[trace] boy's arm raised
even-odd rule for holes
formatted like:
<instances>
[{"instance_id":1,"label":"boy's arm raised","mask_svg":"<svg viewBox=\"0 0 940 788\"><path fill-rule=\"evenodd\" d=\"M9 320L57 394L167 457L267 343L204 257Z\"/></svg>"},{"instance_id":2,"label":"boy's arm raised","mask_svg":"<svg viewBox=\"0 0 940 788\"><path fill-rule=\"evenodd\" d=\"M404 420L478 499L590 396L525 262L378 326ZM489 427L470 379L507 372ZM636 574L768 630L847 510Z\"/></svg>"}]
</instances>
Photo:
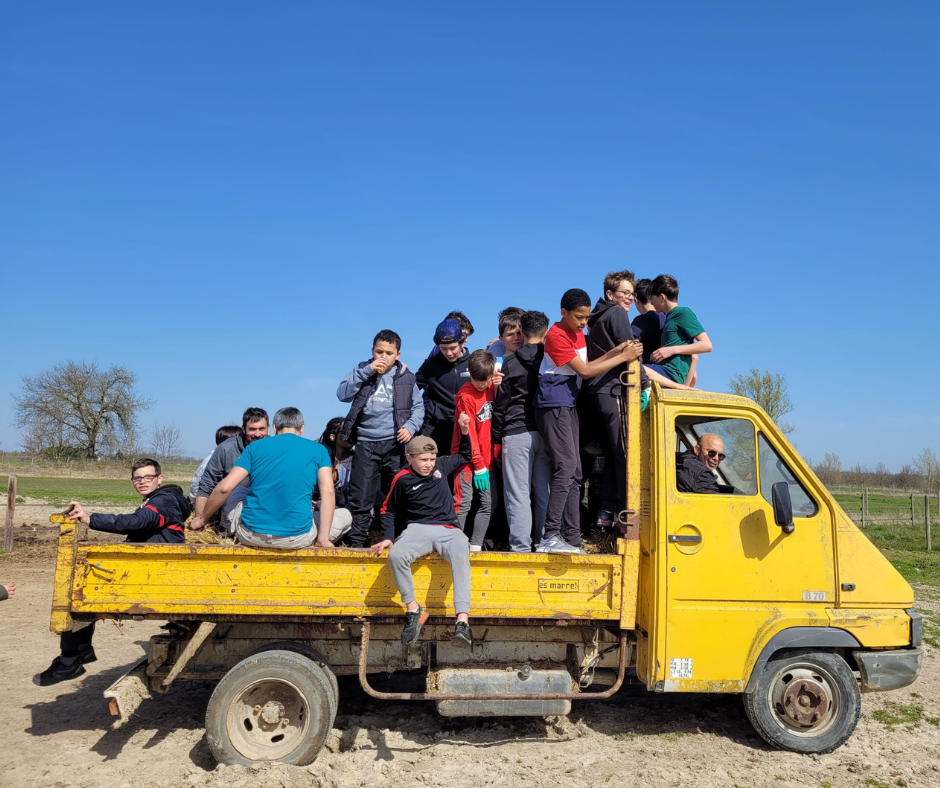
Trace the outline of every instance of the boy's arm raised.
<instances>
[{"instance_id":1,"label":"boy's arm raised","mask_svg":"<svg viewBox=\"0 0 940 788\"><path fill-rule=\"evenodd\" d=\"M461 435L457 453L448 456L440 457L438 461L438 469L443 475L448 475L460 467L470 462L472 453L470 434L470 415L463 413L458 416L457 421Z\"/></svg>"},{"instance_id":2,"label":"boy's arm raised","mask_svg":"<svg viewBox=\"0 0 940 788\"><path fill-rule=\"evenodd\" d=\"M586 362L576 356L567 363L581 378L590 378L608 371L621 364L642 357L642 343L635 341L622 343L594 361Z\"/></svg>"},{"instance_id":3,"label":"boy's arm raised","mask_svg":"<svg viewBox=\"0 0 940 788\"><path fill-rule=\"evenodd\" d=\"M363 384L374 372L371 365L366 365L362 366L356 365L344 378L339 385L337 391L337 396L340 401L345 402L351 402Z\"/></svg>"}]
</instances>

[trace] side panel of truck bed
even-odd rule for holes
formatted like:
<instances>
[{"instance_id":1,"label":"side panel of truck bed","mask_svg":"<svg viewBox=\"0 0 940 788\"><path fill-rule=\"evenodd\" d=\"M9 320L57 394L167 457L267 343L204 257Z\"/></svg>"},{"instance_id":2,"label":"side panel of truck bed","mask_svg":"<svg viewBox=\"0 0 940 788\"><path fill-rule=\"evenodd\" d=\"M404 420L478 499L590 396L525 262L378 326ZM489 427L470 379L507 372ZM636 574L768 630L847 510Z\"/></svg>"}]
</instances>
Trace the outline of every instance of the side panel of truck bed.
<instances>
[{"instance_id":1,"label":"side panel of truck bed","mask_svg":"<svg viewBox=\"0 0 940 788\"><path fill-rule=\"evenodd\" d=\"M57 574L57 583L70 584L68 595L71 614L141 615L152 618L233 616L262 617L402 615L403 609L385 556L346 549L282 551L236 546L192 545L96 545L74 544L74 572ZM630 571L629 599L623 599L624 565L637 561L634 548L623 555L560 555L489 553L472 554L472 617L608 620L612 626L633 618L635 606L635 568ZM413 569L418 600L435 616L453 616L450 566L436 555L416 562ZM65 623L61 616L53 622L53 631L61 631ZM65 596L64 589L57 589L57 598Z\"/></svg>"}]
</instances>

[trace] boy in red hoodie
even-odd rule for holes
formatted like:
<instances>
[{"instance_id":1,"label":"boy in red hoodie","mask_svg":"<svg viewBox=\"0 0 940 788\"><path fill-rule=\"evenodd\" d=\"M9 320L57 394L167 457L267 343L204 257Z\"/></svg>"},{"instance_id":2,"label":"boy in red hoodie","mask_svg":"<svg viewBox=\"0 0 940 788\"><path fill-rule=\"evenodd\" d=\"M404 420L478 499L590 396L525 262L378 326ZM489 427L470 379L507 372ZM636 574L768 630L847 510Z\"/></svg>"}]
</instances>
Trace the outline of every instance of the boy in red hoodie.
<instances>
[{"instance_id":1,"label":"boy in red hoodie","mask_svg":"<svg viewBox=\"0 0 940 788\"><path fill-rule=\"evenodd\" d=\"M471 380L460 388L455 397L455 419L465 412L470 418L470 438L472 453L471 462L459 469L454 481L454 503L461 528L467 533L467 522L473 502L477 502L470 537L470 552L481 551L495 502L496 492L490 473L494 462L494 455L491 433L495 387L502 378L495 371L495 358L485 350L477 350L469 355L468 368ZM457 453L461 433L455 428L452 445L452 452Z\"/></svg>"}]
</instances>

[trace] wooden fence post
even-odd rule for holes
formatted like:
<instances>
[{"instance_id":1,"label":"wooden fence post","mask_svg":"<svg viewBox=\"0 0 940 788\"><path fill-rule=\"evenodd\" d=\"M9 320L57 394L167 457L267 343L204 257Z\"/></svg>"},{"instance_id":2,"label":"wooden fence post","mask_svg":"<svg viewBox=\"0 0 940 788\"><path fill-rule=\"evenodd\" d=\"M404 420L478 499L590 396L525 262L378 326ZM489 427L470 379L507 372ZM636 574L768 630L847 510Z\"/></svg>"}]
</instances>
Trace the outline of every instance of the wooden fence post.
<instances>
[{"instance_id":1,"label":"wooden fence post","mask_svg":"<svg viewBox=\"0 0 940 788\"><path fill-rule=\"evenodd\" d=\"M11 553L13 546L13 532L17 483L17 476L11 473L8 478L7 505L3 549L4 553Z\"/></svg>"},{"instance_id":2,"label":"wooden fence post","mask_svg":"<svg viewBox=\"0 0 940 788\"><path fill-rule=\"evenodd\" d=\"M924 498L925 512L926 546L927 551L932 551L932 544L931 527L929 507L929 495L925 494Z\"/></svg>"},{"instance_id":3,"label":"wooden fence post","mask_svg":"<svg viewBox=\"0 0 940 788\"><path fill-rule=\"evenodd\" d=\"M913 491L911 492L910 497L910 519L911 527L914 528L915 526L914 495Z\"/></svg>"},{"instance_id":4,"label":"wooden fence post","mask_svg":"<svg viewBox=\"0 0 940 788\"><path fill-rule=\"evenodd\" d=\"M864 529L866 526L866 503L864 491L860 498L861 510L861 527Z\"/></svg>"}]
</instances>

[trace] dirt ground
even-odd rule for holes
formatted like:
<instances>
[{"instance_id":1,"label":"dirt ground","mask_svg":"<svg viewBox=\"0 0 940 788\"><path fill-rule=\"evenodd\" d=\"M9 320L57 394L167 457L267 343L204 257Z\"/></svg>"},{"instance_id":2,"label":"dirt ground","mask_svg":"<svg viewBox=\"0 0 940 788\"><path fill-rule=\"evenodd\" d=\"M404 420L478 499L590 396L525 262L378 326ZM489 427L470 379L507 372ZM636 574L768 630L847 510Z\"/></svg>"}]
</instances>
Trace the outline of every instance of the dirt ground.
<instances>
[{"instance_id":1,"label":"dirt ground","mask_svg":"<svg viewBox=\"0 0 940 788\"><path fill-rule=\"evenodd\" d=\"M47 666L57 652L57 638L47 630L53 578L51 530L18 529L15 553L0 557L0 581L17 583L16 597L0 604L0 715L6 721L0 752L0 787L77 786L120 788L183 786L239 787L244 786L356 788L360 786L532 786L536 787L625 785L725 787L832 786L940 786L940 728L926 719L940 717L940 660L929 646L923 675L912 687L892 693L863 696L863 716L855 735L837 752L823 756L803 756L769 749L752 731L738 697L657 695L629 686L608 702L575 703L570 718L451 720L438 716L432 703L390 703L366 697L353 677L340 677L340 710L326 749L312 765L298 768L277 764L249 768L217 766L206 743L202 721L213 684L181 681L165 696L144 703L126 728L114 732L102 691L135 663L158 625L150 622L99 623L95 643L98 659L80 679L47 688L34 687L30 677ZM897 709L892 704L923 707L921 719L889 726L875 718L875 711ZM936 599L919 605L937 611Z\"/></svg>"}]
</instances>

